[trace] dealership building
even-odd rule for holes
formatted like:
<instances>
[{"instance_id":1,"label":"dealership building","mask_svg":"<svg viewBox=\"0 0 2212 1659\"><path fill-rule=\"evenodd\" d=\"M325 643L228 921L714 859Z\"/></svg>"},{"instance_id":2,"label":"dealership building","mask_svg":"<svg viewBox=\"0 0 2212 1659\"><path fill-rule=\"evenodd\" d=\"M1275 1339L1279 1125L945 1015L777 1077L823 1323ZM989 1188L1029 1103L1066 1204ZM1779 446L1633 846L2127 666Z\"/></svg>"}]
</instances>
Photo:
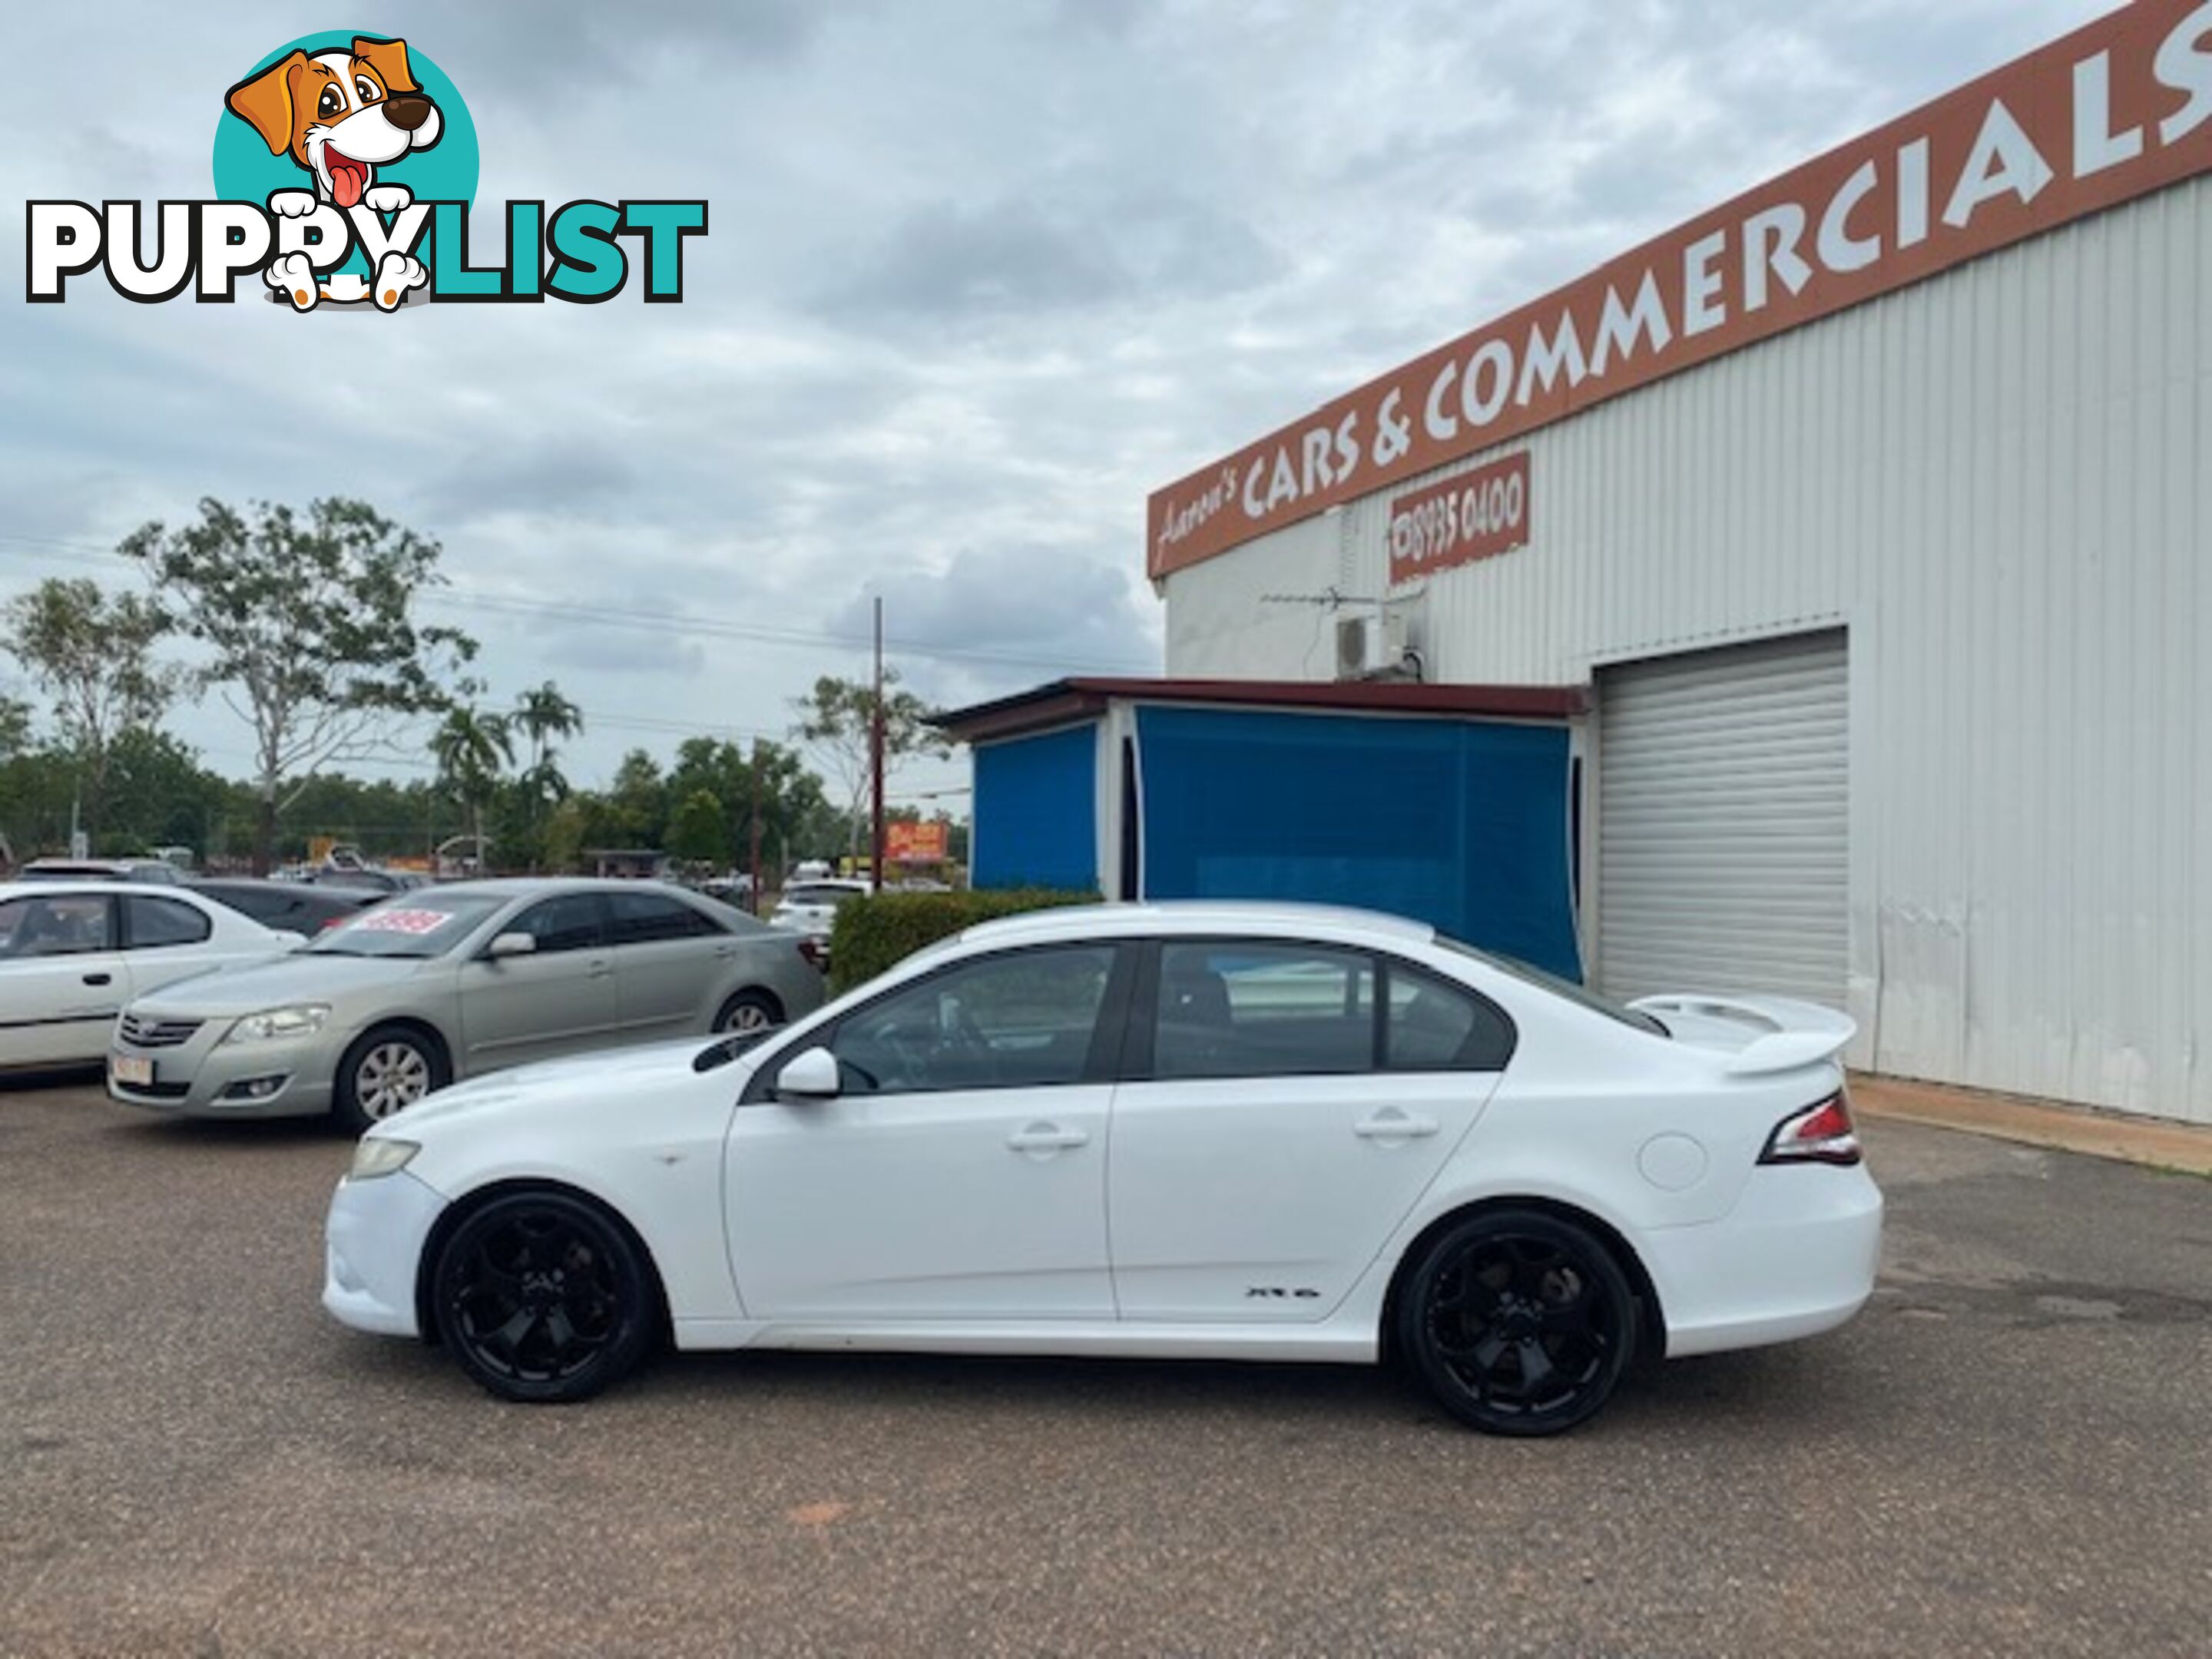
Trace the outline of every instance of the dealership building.
<instances>
[{"instance_id":1,"label":"dealership building","mask_svg":"<svg viewBox=\"0 0 2212 1659\"><path fill-rule=\"evenodd\" d=\"M1881 1073L2212 1122L2212 3L2143 0L1694 220L1555 293L1440 346L1155 494L1148 514L1148 568L1166 606L1166 680L1060 684L953 718L976 746L976 873L1024 879L1032 848L1057 844L1067 878L1125 897L1200 892L1383 898L1479 932L1500 907L1550 941L1550 961L1611 992L1782 990L1845 1008L1860 1026L1851 1061ZM1210 849L1190 792L1208 790L1238 831Z\"/></svg>"}]
</instances>

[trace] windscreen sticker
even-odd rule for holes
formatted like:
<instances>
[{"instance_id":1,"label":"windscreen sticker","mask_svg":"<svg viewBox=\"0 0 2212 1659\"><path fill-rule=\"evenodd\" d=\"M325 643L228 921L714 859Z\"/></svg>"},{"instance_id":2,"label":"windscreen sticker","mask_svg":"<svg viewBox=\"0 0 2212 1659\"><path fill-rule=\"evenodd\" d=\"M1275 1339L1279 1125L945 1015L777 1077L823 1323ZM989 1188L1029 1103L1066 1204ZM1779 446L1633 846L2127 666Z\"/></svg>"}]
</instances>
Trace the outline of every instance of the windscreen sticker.
<instances>
[{"instance_id":1,"label":"windscreen sticker","mask_svg":"<svg viewBox=\"0 0 2212 1659\"><path fill-rule=\"evenodd\" d=\"M371 911L362 915L353 924L355 930L395 933L420 937L432 933L455 919L450 913L414 908Z\"/></svg>"}]
</instances>

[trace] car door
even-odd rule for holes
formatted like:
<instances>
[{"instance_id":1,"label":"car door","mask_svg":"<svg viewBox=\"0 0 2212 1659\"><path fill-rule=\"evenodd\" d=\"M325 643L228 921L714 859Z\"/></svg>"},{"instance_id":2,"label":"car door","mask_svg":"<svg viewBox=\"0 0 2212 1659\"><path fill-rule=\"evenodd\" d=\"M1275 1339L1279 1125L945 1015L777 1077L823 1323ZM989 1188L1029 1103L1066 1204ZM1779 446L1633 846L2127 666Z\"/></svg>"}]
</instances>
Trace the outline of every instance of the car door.
<instances>
[{"instance_id":1,"label":"car door","mask_svg":"<svg viewBox=\"0 0 2212 1659\"><path fill-rule=\"evenodd\" d=\"M736 951L737 940L702 913L670 895L641 890L606 894L622 1028L640 1040L704 1030L714 1010L708 1006L720 970Z\"/></svg>"},{"instance_id":2,"label":"car door","mask_svg":"<svg viewBox=\"0 0 2212 1659\"><path fill-rule=\"evenodd\" d=\"M118 948L114 902L107 894L58 889L50 894L22 895L0 902L0 1066L33 1066L88 1062L104 1057L112 1022L133 994L130 969Z\"/></svg>"},{"instance_id":3,"label":"car door","mask_svg":"<svg viewBox=\"0 0 2212 1659\"><path fill-rule=\"evenodd\" d=\"M121 897L123 941L135 997L216 967L237 953L216 951L210 945L214 927L206 913L177 899L153 894L132 894Z\"/></svg>"},{"instance_id":4,"label":"car door","mask_svg":"<svg viewBox=\"0 0 2212 1659\"><path fill-rule=\"evenodd\" d=\"M724 1187L732 1265L749 1317L846 1323L915 1320L1110 1320L1114 1314L1105 1235L1106 1134L1134 955L1132 947L1079 944L1041 946L964 960L885 994L804 1039L756 1075L732 1120ZM842 1091L833 1098L779 1100L774 1083L781 1064L819 1044L836 1055Z\"/></svg>"},{"instance_id":5,"label":"car door","mask_svg":"<svg viewBox=\"0 0 2212 1659\"><path fill-rule=\"evenodd\" d=\"M489 933L522 933L537 941L532 952L495 958L481 954L460 965L458 981L467 1071L473 1073L584 1049L618 1038L619 1016L612 956L607 945L604 900L595 891L551 896L529 906Z\"/></svg>"},{"instance_id":6,"label":"car door","mask_svg":"<svg viewBox=\"0 0 2212 1659\"><path fill-rule=\"evenodd\" d=\"M1259 940L1164 940L1146 963L1129 1077L1115 1100L1109 1168L1109 1224L1117 1302L1123 1320L1214 1322L1322 1319L1338 1305L1470 1128L1494 1089L1511 1043L1511 1025L1492 1003L1424 970L1343 947Z\"/></svg>"}]
</instances>

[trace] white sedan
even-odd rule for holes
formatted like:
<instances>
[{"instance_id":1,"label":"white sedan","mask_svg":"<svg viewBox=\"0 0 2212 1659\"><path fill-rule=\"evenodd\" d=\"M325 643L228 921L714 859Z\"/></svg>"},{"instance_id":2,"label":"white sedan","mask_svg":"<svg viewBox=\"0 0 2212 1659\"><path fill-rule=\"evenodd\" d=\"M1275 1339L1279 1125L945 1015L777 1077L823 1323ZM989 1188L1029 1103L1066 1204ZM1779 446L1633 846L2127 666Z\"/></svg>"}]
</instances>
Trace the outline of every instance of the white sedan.
<instances>
[{"instance_id":1,"label":"white sedan","mask_svg":"<svg viewBox=\"0 0 2212 1659\"><path fill-rule=\"evenodd\" d=\"M134 996L228 964L275 958L305 942L302 935L268 928L186 888L123 881L67 882L43 879L0 885L0 1071L98 1063L105 1059L118 1014Z\"/></svg>"},{"instance_id":2,"label":"white sedan","mask_svg":"<svg viewBox=\"0 0 2212 1659\"><path fill-rule=\"evenodd\" d=\"M803 1348L1368 1362L1396 1355L1453 1415L1492 1432L1551 1434L1596 1412L1638 1347L1680 1356L1784 1341L1842 1325L1871 1293L1883 1203L1862 1163L1835 1056L1853 1030L1842 1015L1784 1000L1680 998L1620 1007L1395 918L1303 906L1191 903L1060 909L988 923L933 947L787 1029L532 1067L443 1091L369 1131L331 1204L324 1305L356 1328L439 1340L484 1387L515 1401L572 1401L614 1382L664 1335L683 1349Z\"/></svg>"}]
</instances>

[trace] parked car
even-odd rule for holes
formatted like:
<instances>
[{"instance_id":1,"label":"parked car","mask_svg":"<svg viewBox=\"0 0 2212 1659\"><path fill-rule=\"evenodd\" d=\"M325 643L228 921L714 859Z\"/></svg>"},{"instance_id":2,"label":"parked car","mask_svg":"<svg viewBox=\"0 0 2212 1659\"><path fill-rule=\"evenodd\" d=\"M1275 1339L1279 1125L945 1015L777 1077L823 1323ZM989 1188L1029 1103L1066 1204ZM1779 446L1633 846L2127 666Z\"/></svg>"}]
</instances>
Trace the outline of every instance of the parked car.
<instances>
[{"instance_id":1,"label":"parked car","mask_svg":"<svg viewBox=\"0 0 2212 1659\"><path fill-rule=\"evenodd\" d=\"M239 878L195 878L187 883L190 890L226 905L266 926L309 937L347 918L386 896L371 888L309 885L295 882Z\"/></svg>"},{"instance_id":2,"label":"parked car","mask_svg":"<svg viewBox=\"0 0 2212 1659\"><path fill-rule=\"evenodd\" d=\"M269 928L186 887L156 890L149 884L116 881L58 883L44 880L0 885L0 1069L97 1064L106 1056L118 1014L135 996L223 966L278 958L303 942L300 933Z\"/></svg>"},{"instance_id":3,"label":"parked car","mask_svg":"<svg viewBox=\"0 0 2212 1659\"><path fill-rule=\"evenodd\" d=\"M866 880L833 878L792 884L781 893L769 919L772 926L805 933L826 948L838 908L855 898L866 896L873 890Z\"/></svg>"},{"instance_id":4,"label":"parked car","mask_svg":"<svg viewBox=\"0 0 2212 1659\"><path fill-rule=\"evenodd\" d=\"M160 859L83 859L47 858L31 860L17 872L14 880L20 882L46 881L71 881L131 882L172 884L181 882L181 872L173 865Z\"/></svg>"},{"instance_id":5,"label":"parked car","mask_svg":"<svg viewBox=\"0 0 2212 1659\"><path fill-rule=\"evenodd\" d=\"M199 1115L262 1116L332 1114L357 1129L392 1114L458 1078L566 1054L672 1036L759 1030L813 1011L823 1000L823 979L788 934L676 888L638 882L546 878L490 880L433 886L364 908L283 962L137 1000L127 1010L109 1060L109 1093L126 1103Z\"/></svg>"},{"instance_id":6,"label":"parked car","mask_svg":"<svg viewBox=\"0 0 2212 1659\"><path fill-rule=\"evenodd\" d=\"M1304 906L1191 903L1054 909L972 927L768 1037L665 1046L448 1090L369 1132L330 1205L325 1307L359 1329L435 1336L478 1382L514 1401L575 1400L614 1382L663 1335L685 1348L876 1349L1366 1362L1395 1352L1445 1410L1479 1429L1524 1436L1565 1431L1601 1408L1633 1352L1688 1355L1802 1338L1844 1323L1871 1293L1883 1201L1863 1166L1836 1055L1854 1029L1839 1013L1780 999L1675 999L1623 1007L1397 919Z\"/></svg>"},{"instance_id":7,"label":"parked car","mask_svg":"<svg viewBox=\"0 0 2212 1659\"><path fill-rule=\"evenodd\" d=\"M830 861L817 859L808 859L797 861L790 871L789 879L793 884L830 878L835 875L834 866Z\"/></svg>"}]
</instances>

